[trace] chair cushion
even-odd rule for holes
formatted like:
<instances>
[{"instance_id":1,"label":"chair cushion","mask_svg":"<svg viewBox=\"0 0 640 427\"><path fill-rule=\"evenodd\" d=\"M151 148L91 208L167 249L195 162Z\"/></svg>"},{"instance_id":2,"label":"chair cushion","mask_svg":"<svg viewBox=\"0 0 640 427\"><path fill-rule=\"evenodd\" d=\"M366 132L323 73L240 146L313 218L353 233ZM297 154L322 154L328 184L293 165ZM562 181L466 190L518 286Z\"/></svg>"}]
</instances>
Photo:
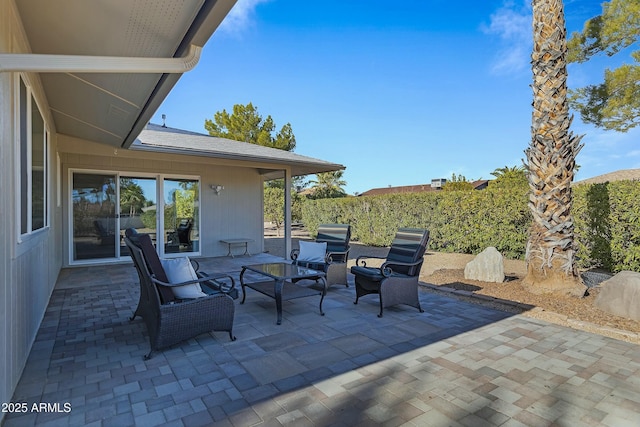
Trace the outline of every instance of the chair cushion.
<instances>
[{"instance_id":1,"label":"chair cushion","mask_svg":"<svg viewBox=\"0 0 640 427\"><path fill-rule=\"evenodd\" d=\"M299 241L300 249L298 257L298 261L304 261L311 262L324 263L326 252L327 246L327 242L320 243L303 241Z\"/></svg>"},{"instance_id":2,"label":"chair cushion","mask_svg":"<svg viewBox=\"0 0 640 427\"><path fill-rule=\"evenodd\" d=\"M319 226L316 239L316 242L328 242L328 251L345 252L349 245L351 231L350 229L350 225L336 224L323 224Z\"/></svg>"},{"instance_id":3,"label":"chair cushion","mask_svg":"<svg viewBox=\"0 0 640 427\"><path fill-rule=\"evenodd\" d=\"M351 273L357 276L363 277L373 282L378 282L382 281L385 277L380 273L380 268L374 267L351 266ZM390 277L409 277L408 275L396 272L392 270Z\"/></svg>"},{"instance_id":4,"label":"chair cushion","mask_svg":"<svg viewBox=\"0 0 640 427\"><path fill-rule=\"evenodd\" d=\"M139 234L139 240L140 246L143 252L144 258L150 271L155 277L156 279L167 283L169 282L159 257L149 235L147 234ZM175 299L173 292L165 286L157 286L163 304L169 303Z\"/></svg>"},{"instance_id":5,"label":"chair cushion","mask_svg":"<svg viewBox=\"0 0 640 427\"><path fill-rule=\"evenodd\" d=\"M300 261L296 261L296 265L307 268L321 271L325 271L325 269L327 265L325 262L318 262Z\"/></svg>"},{"instance_id":6,"label":"chair cushion","mask_svg":"<svg viewBox=\"0 0 640 427\"><path fill-rule=\"evenodd\" d=\"M397 232L387 256L387 261L394 262L412 263L417 261L424 256L429 237L429 230L410 228L400 228ZM394 268L399 272L413 276L419 273L419 267L399 267Z\"/></svg>"},{"instance_id":7,"label":"chair cushion","mask_svg":"<svg viewBox=\"0 0 640 427\"><path fill-rule=\"evenodd\" d=\"M125 236L129 238L132 243L136 246L140 248L141 246L140 242L139 240L140 236L136 229L132 228L129 228L125 230Z\"/></svg>"},{"instance_id":8,"label":"chair cushion","mask_svg":"<svg viewBox=\"0 0 640 427\"><path fill-rule=\"evenodd\" d=\"M170 283L174 284L199 279L189 260L186 256L179 258L173 258L161 260L165 272ZM208 295L202 291L200 284L195 283L192 284L181 286L171 288L176 298L184 299L204 297Z\"/></svg>"},{"instance_id":9,"label":"chair cushion","mask_svg":"<svg viewBox=\"0 0 640 427\"><path fill-rule=\"evenodd\" d=\"M368 267L356 266L351 266L351 273L358 276L364 277L371 281L382 281L384 277L380 272L379 268Z\"/></svg>"}]
</instances>

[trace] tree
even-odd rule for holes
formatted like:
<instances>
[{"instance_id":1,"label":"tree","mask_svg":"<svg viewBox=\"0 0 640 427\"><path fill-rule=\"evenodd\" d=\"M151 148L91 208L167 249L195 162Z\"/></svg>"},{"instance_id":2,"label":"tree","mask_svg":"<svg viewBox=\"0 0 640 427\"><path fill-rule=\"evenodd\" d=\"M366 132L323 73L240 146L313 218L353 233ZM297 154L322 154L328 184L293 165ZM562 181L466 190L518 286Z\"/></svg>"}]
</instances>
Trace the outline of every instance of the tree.
<instances>
[{"instance_id":1,"label":"tree","mask_svg":"<svg viewBox=\"0 0 640 427\"><path fill-rule=\"evenodd\" d=\"M491 174L496 178L490 185L494 187L507 187L524 186L528 185L527 172L526 168L523 166L512 166L514 167L505 166L494 170Z\"/></svg>"},{"instance_id":2,"label":"tree","mask_svg":"<svg viewBox=\"0 0 640 427\"><path fill-rule=\"evenodd\" d=\"M293 151L296 145L296 140L290 123L285 124L274 136L275 128L275 123L270 115L265 119L258 113L258 109L250 103L246 105L237 104L233 106L233 111L230 115L225 109L215 113L213 121L209 119L205 120L205 128L210 135L259 145L289 151Z\"/></svg>"},{"instance_id":3,"label":"tree","mask_svg":"<svg viewBox=\"0 0 640 427\"><path fill-rule=\"evenodd\" d=\"M453 172L451 179L444 184L442 188L443 191L472 191L474 188L472 184L468 181L466 177L460 174L457 175Z\"/></svg>"},{"instance_id":4,"label":"tree","mask_svg":"<svg viewBox=\"0 0 640 427\"><path fill-rule=\"evenodd\" d=\"M310 198L314 199L333 198L345 197L346 193L342 187L346 185L346 181L342 179L344 171L340 170L339 171L329 172L316 174L316 180L309 180L312 185L312 193Z\"/></svg>"},{"instance_id":5,"label":"tree","mask_svg":"<svg viewBox=\"0 0 640 427\"><path fill-rule=\"evenodd\" d=\"M293 151L296 145L296 140L290 123L287 123L275 134L275 123L270 115L265 119L258 113L258 109L250 103L246 105L239 104L233 105L233 110L231 114L224 110L214 113L214 120L205 119L205 128L210 135L288 151ZM278 232L284 220L284 179L266 181L264 191L264 218L276 225ZM300 198L296 192L292 192L292 219L295 219L296 211L301 209L297 206ZM302 185L303 179L294 177L293 186Z\"/></svg>"},{"instance_id":6,"label":"tree","mask_svg":"<svg viewBox=\"0 0 640 427\"><path fill-rule=\"evenodd\" d=\"M283 208L284 204L284 191L282 188L268 187L264 187L264 219L275 224L278 234L284 222L284 212ZM301 219L303 198L295 191L291 190L291 199L292 221L298 221Z\"/></svg>"},{"instance_id":7,"label":"tree","mask_svg":"<svg viewBox=\"0 0 640 427\"><path fill-rule=\"evenodd\" d=\"M533 0L533 17L534 43L532 55L533 89L532 138L530 145L525 152L529 170L528 179L530 191L529 198L529 207L534 217L526 250L527 274L523 281L533 292L545 292L554 291L582 296L585 289L576 268L574 233L574 224L570 209L572 201L571 183L574 176L575 158L582 147L581 136L575 136L569 130L572 119L569 114L567 95L566 34L563 5L561 0Z\"/></svg>"},{"instance_id":8,"label":"tree","mask_svg":"<svg viewBox=\"0 0 640 427\"><path fill-rule=\"evenodd\" d=\"M176 218L195 218L195 208L196 192L191 189L187 190L175 190L174 194L175 196L175 200Z\"/></svg>"},{"instance_id":9,"label":"tree","mask_svg":"<svg viewBox=\"0 0 640 427\"><path fill-rule=\"evenodd\" d=\"M571 92L570 105L580 113L583 121L606 129L624 132L640 124L640 49L630 53L636 64L624 64L614 70L606 69L603 82L595 85L589 85ZM623 51L637 42L640 36L640 0L612 0L602 4L603 8L602 14L586 21L582 32L573 32L568 43L568 61L582 63L603 53L611 57Z\"/></svg>"},{"instance_id":10,"label":"tree","mask_svg":"<svg viewBox=\"0 0 640 427\"><path fill-rule=\"evenodd\" d=\"M124 212L127 208L129 211L129 217L132 217L145 206L146 199L142 187L133 180L128 178L122 178L120 186L120 196L121 212Z\"/></svg>"}]
</instances>

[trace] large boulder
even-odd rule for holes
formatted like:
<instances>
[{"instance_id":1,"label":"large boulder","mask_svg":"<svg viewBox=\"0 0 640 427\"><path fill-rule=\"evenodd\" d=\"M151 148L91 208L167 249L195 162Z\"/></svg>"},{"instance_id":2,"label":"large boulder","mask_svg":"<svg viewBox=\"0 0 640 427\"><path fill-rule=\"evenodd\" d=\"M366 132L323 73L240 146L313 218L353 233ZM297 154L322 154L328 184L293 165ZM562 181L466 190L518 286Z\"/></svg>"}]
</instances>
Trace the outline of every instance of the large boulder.
<instances>
[{"instance_id":1,"label":"large boulder","mask_svg":"<svg viewBox=\"0 0 640 427\"><path fill-rule=\"evenodd\" d=\"M494 247L487 247L484 251L477 255L475 259L470 262L465 266L464 273L465 279L475 280L479 281L500 283L504 281L505 277L504 272L504 265L503 258L499 251Z\"/></svg>"},{"instance_id":2,"label":"large boulder","mask_svg":"<svg viewBox=\"0 0 640 427\"><path fill-rule=\"evenodd\" d=\"M629 271L621 271L610 279L601 283L600 287L600 291L595 300L596 307L611 314L636 320L640 320L640 273Z\"/></svg>"}]
</instances>

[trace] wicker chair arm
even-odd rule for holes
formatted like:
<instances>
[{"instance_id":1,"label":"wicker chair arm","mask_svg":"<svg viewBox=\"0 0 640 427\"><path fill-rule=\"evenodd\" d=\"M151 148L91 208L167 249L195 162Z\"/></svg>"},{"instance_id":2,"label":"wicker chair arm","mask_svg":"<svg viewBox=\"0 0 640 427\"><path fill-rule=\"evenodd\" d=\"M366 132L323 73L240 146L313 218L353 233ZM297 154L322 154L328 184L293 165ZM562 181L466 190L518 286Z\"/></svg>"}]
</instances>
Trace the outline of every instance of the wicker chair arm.
<instances>
[{"instance_id":1,"label":"wicker chair arm","mask_svg":"<svg viewBox=\"0 0 640 427\"><path fill-rule=\"evenodd\" d=\"M198 272L198 276L202 278L206 278L215 283L218 284L221 289L224 289L224 292L227 293L235 288L235 281L233 277L229 275L224 273L212 274L202 272ZM231 284L230 286L221 286L223 285L217 281L220 280L230 280Z\"/></svg>"},{"instance_id":2,"label":"wicker chair arm","mask_svg":"<svg viewBox=\"0 0 640 427\"><path fill-rule=\"evenodd\" d=\"M380 271L382 275L386 277L390 277L393 272L392 266L398 266L413 267L418 265L422 263L424 259L420 259L414 262L408 263L396 261L390 261L383 263L380 267Z\"/></svg>"},{"instance_id":3,"label":"wicker chair arm","mask_svg":"<svg viewBox=\"0 0 640 427\"><path fill-rule=\"evenodd\" d=\"M359 266L366 267L366 259L386 259L386 257L381 257L373 256L363 255L356 258L356 265Z\"/></svg>"},{"instance_id":4,"label":"wicker chair arm","mask_svg":"<svg viewBox=\"0 0 640 427\"><path fill-rule=\"evenodd\" d=\"M198 279L191 280L179 283L169 283L156 279L155 275L151 275L151 280L156 284L161 286L170 287L168 288L183 286L191 284L207 282L212 280L212 278L207 276L198 278Z\"/></svg>"},{"instance_id":5,"label":"wicker chair arm","mask_svg":"<svg viewBox=\"0 0 640 427\"><path fill-rule=\"evenodd\" d=\"M336 259L347 261L349 250L350 252L350 247L347 247L346 251L336 251L328 252L325 256L325 263L327 264L331 264L335 262L343 262L341 261L334 261L334 256Z\"/></svg>"}]
</instances>

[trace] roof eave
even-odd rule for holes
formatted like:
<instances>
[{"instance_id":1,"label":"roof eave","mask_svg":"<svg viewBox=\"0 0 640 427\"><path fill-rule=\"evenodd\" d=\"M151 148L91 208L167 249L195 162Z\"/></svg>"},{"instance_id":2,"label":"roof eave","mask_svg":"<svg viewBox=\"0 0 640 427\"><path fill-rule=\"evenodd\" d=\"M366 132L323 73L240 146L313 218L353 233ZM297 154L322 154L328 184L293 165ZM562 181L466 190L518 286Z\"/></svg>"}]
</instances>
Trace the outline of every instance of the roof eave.
<instances>
[{"instance_id":1,"label":"roof eave","mask_svg":"<svg viewBox=\"0 0 640 427\"><path fill-rule=\"evenodd\" d=\"M237 0L213 0L209 1L205 1L173 57L178 57L184 55L188 50L192 44L202 47L209 39L235 4ZM122 148L129 148L151 119L154 114L168 95L183 74L163 74L158 83L133 124L131 129L121 144Z\"/></svg>"},{"instance_id":2,"label":"roof eave","mask_svg":"<svg viewBox=\"0 0 640 427\"><path fill-rule=\"evenodd\" d=\"M285 167L290 167L293 176L300 176L342 170L347 169L344 165L325 162L299 161L284 159L277 159L269 157L224 153L213 151L190 150L182 148L175 148L138 143L131 146L130 149L136 151L141 151L179 155L206 157L216 159L267 164L274 164L274 169L265 168L261 168L261 174L267 176Z\"/></svg>"}]
</instances>

